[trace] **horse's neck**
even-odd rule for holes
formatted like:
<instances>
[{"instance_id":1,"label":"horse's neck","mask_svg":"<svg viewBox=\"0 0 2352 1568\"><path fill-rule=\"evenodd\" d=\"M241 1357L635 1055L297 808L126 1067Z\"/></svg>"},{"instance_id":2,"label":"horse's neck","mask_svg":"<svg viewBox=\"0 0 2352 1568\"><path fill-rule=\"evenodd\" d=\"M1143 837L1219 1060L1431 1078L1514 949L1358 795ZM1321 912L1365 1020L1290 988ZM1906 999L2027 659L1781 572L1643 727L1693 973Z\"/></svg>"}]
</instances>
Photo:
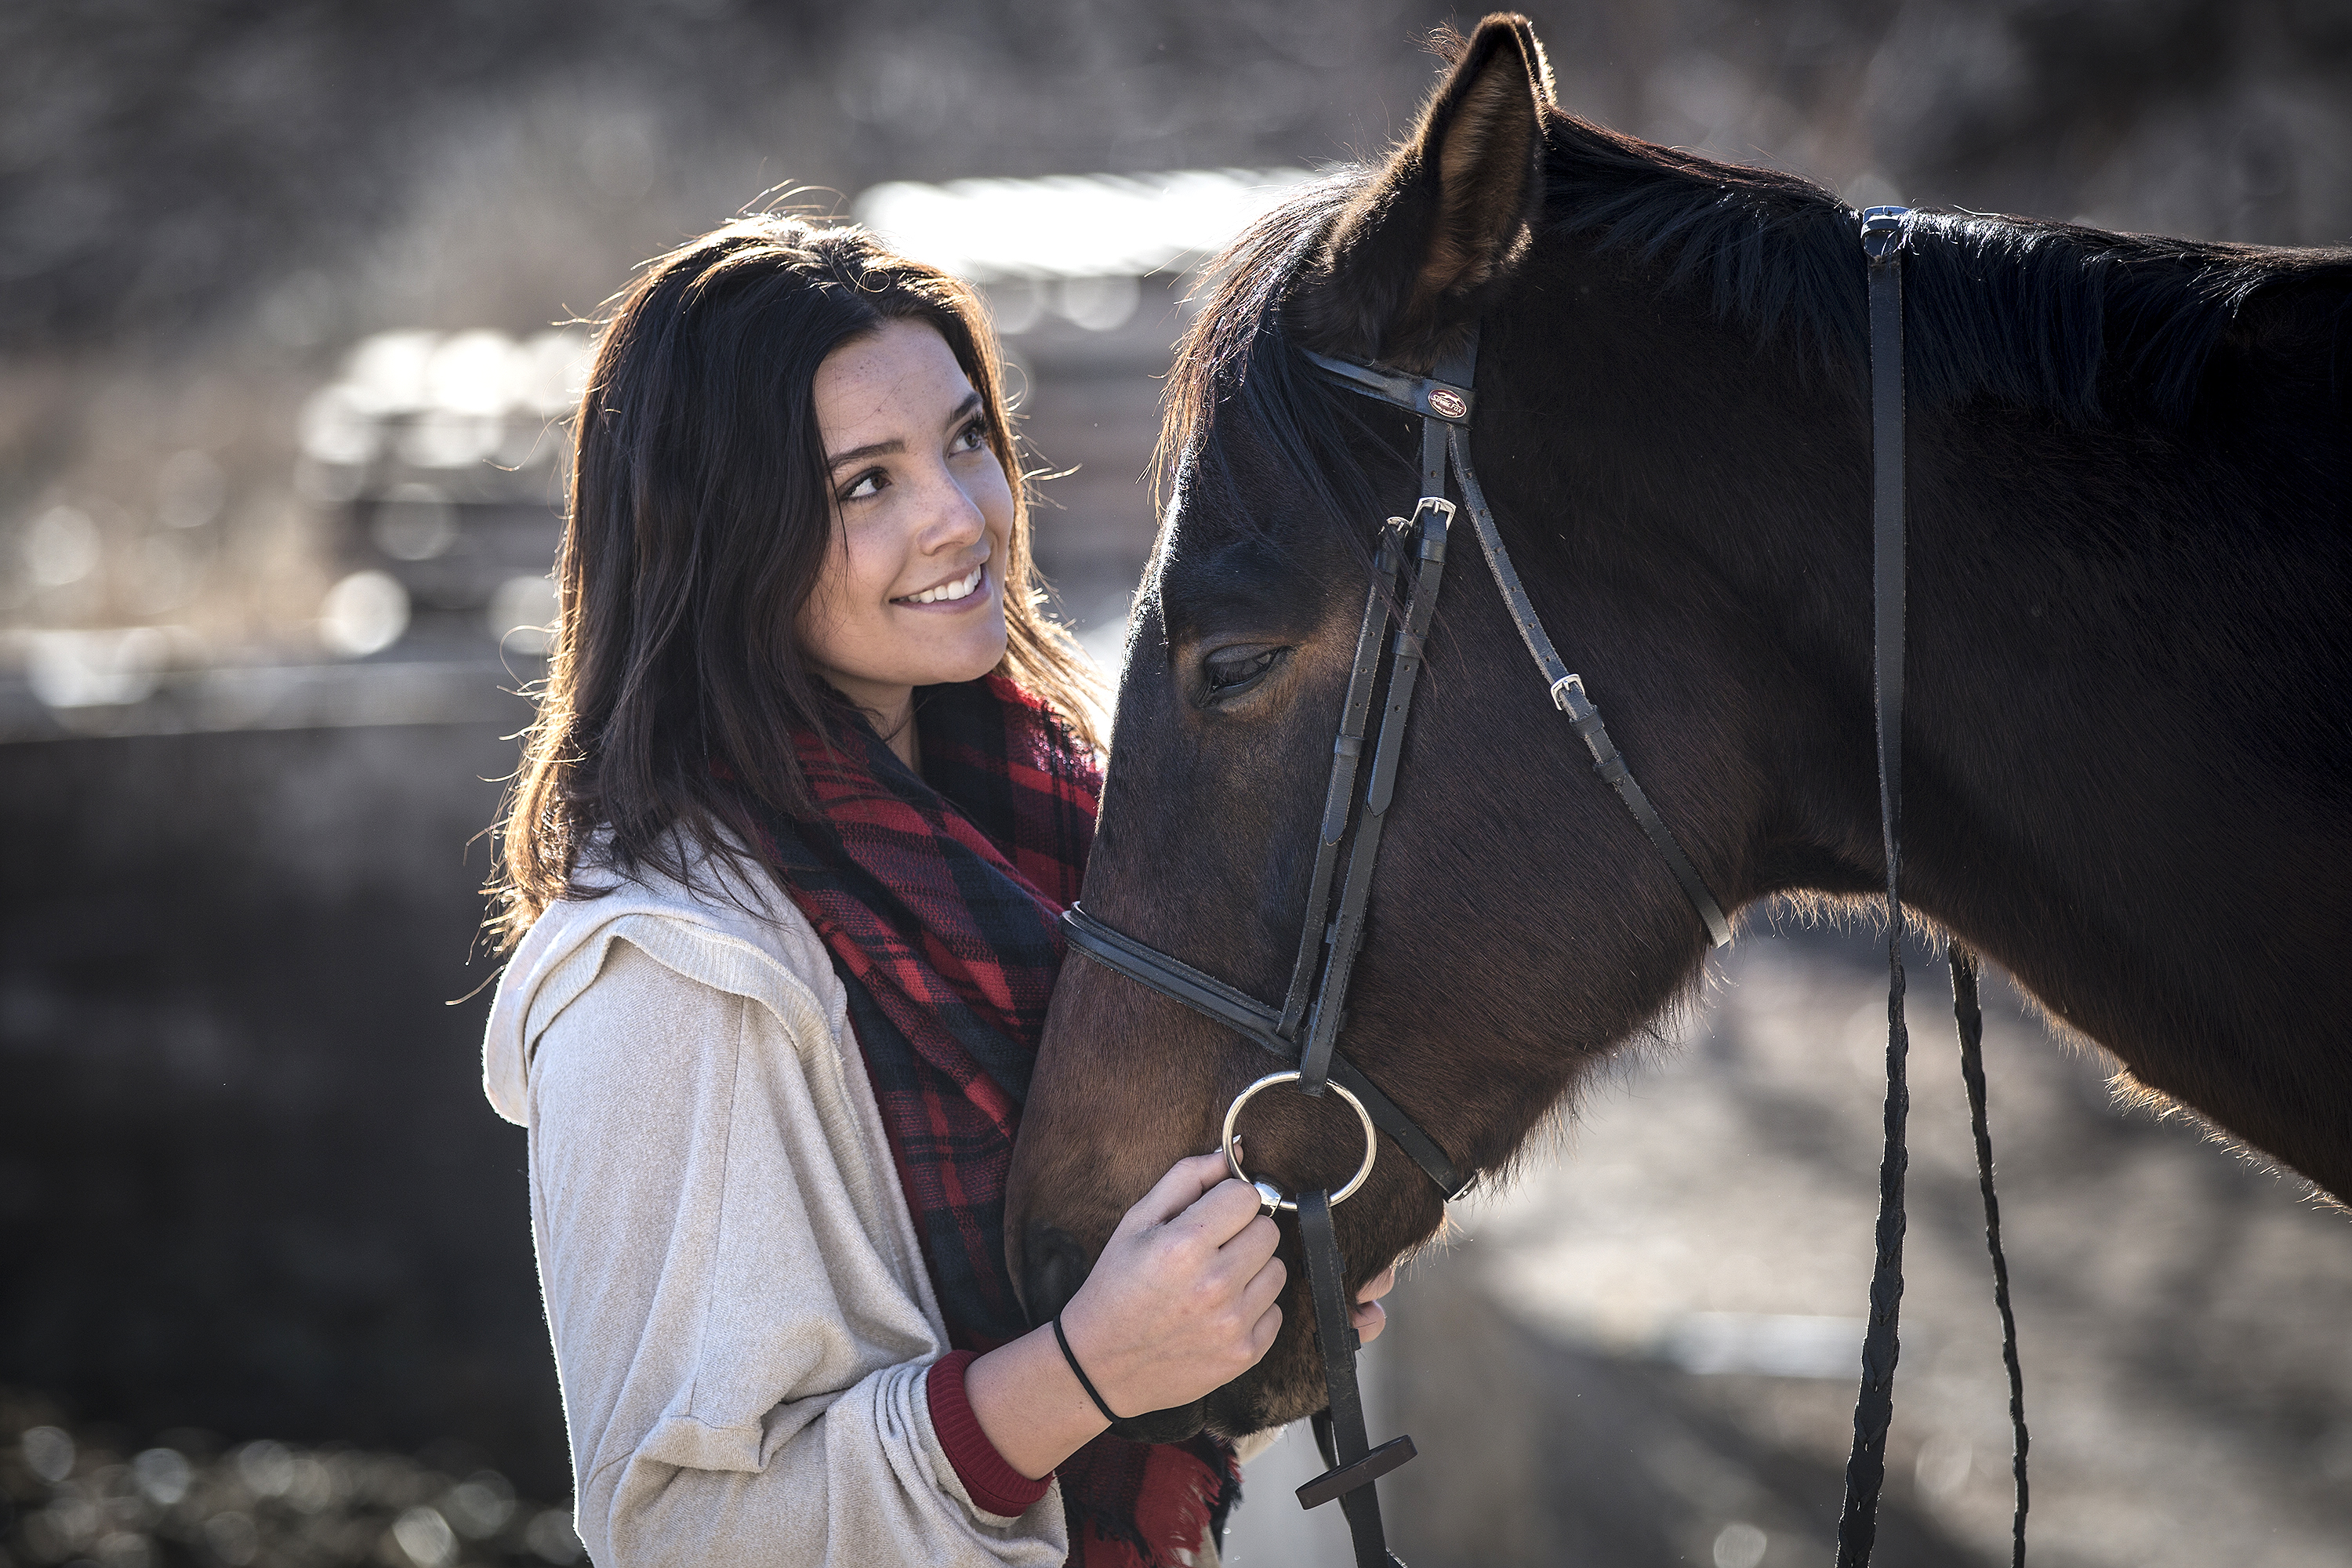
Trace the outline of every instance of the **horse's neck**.
<instances>
[{"instance_id":1,"label":"horse's neck","mask_svg":"<svg viewBox=\"0 0 2352 1568\"><path fill-rule=\"evenodd\" d=\"M1953 416L1924 422L1911 477L1911 760L1923 831L1940 816L1926 808L1940 794L1946 820L1969 820L2011 837L2017 856L2071 886L2068 901L2084 914L2139 925L2156 898L2179 925L2224 927L2196 941L2294 942L2291 927L2311 931L2311 913L2263 886L2273 866L2307 876L2315 822L2298 806L2324 784L2314 764L2342 742L2311 732L2344 704L2305 657L2340 615L2338 573L2315 529L2289 515L2300 501L2263 480L2272 456L2256 451L2225 460L2200 451L2195 432L2152 439L2111 431L2054 432L2025 421Z\"/></svg>"},{"instance_id":2,"label":"horse's neck","mask_svg":"<svg viewBox=\"0 0 2352 1568\"><path fill-rule=\"evenodd\" d=\"M2055 1014L2124 1058L2141 1078L2315 1174L2352 1193L2339 1128L2352 1102L2352 977L2340 954L2352 935L2333 893L2352 873L2341 780L2352 768L2343 694L2352 687L2340 626L2348 584L2344 444L2336 405L2277 392L2256 373L2185 427L2066 424L2053 415L1917 404L1912 414L1906 885L1913 906L2008 967ZM1505 383L1493 476L1509 512L1559 521L1526 540L1537 571L1627 639L1618 685L1651 679L1663 712L1688 691L1729 691L1757 719L1651 742L1662 795L1750 815L1714 823L1749 878L1738 895L1805 889L1866 895L1883 877L1872 744L1868 432L1857 389L1702 309L1662 309L1655 278L1603 252L1577 252L1489 339Z\"/></svg>"},{"instance_id":3,"label":"horse's neck","mask_svg":"<svg viewBox=\"0 0 2352 1568\"><path fill-rule=\"evenodd\" d=\"M1906 879L1916 904L2008 967L2058 1016L2116 1052L2138 1076L2276 1151L2299 1146L2260 1083L2293 1080L2315 1050L2344 1061L2347 920L2330 893L2352 870L2339 800L2346 706L2331 628L2343 614L2343 552L2297 467L2292 431L2061 429L2042 419L1977 413L1933 415L1916 422L1912 477L1910 721L1906 728Z\"/></svg>"}]
</instances>

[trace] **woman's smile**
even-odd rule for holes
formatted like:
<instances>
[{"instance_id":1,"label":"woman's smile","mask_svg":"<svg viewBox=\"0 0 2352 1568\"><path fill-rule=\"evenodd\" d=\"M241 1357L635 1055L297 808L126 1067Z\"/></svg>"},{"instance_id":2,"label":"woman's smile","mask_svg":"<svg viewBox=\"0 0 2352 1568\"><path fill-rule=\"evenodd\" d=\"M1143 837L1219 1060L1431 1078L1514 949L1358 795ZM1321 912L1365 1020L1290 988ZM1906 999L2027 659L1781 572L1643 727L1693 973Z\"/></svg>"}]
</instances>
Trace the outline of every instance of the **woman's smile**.
<instances>
[{"instance_id":1,"label":"woman's smile","mask_svg":"<svg viewBox=\"0 0 2352 1568\"><path fill-rule=\"evenodd\" d=\"M984 556L961 575L890 601L894 605L933 613L959 613L985 605L992 596L994 580L988 575Z\"/></svg>"}]
</instances>

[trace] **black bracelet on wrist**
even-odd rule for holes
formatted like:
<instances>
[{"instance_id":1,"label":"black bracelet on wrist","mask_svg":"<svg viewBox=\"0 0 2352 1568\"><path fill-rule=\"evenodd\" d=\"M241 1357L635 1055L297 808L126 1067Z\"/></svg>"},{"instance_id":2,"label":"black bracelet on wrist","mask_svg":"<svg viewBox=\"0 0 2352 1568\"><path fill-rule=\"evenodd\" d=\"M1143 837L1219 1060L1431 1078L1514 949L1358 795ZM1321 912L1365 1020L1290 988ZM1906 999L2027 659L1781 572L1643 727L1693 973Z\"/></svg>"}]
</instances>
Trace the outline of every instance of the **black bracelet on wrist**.
<instances>
[{"instance_id":1,"label":"black bracelet on wrist","mask_svg":"<svg viewBox=\"0 0 2352 1568\"><path fill-rule=\"evenodd\" d=\"M1052 1321L1052 1326L1062 1353L1074 1374L1090 1399L1108 1422L1117 1426L1120 1418L1113 1414L1080 1364L1072 1349L1058 1315Z\"/></svg>"}]
</instances>

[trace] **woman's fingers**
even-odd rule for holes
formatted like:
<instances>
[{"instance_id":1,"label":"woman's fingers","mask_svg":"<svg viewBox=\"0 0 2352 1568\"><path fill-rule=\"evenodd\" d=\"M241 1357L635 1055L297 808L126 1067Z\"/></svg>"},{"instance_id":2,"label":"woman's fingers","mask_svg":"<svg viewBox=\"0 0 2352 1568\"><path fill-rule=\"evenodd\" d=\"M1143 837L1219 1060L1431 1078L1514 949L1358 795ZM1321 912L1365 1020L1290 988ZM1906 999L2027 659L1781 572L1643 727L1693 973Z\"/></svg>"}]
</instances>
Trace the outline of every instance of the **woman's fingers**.
<instances>
[{"instance_id":1,"label":"woman's fingers","mask_svg":"<svg viewBox=\"0 0 2352 1568\"><path fill-rule=\"evenodd\" d=\"M1260 1199L1250 1184L1227 1177L1205 1192L1182 1213L1167 1223L1171 1233L1192 1232L1219 1250L1241 1242L1244 1237L1253 1237L1248 1246L1254 1246L1261 1234L1252 1230L1260 1217ZM1265 1251L1272 1252L1272 1242L1267 1242Z\"/></svg>"},{"instance_id":2,"label":"woman's fingers","mask_svg":"<svg viewBox=\"0 0 2352 1568\"><path fill-rule=\"evenodd\" d=\"M1281 1231L1273 1219L1253 1210L1249 1218L1221 1246L1220 1250L1244 1278L1251 1276L1275 1254L1280 1244Z\"/></svg>"},{"instance_id":3,"label":"woman's fingers","mask_svg":"<svg viewBox=\"0 0 2352 1568\"><path fill-rule=\"evenodd\" d=\"M1230 1178L1222 1152L1180 1159L1123 1217L1117 1231L1127 1232L1154 1225L1165 1224L1192 1207L1204 1194Z\"/></svg>"},{"instance_id":4,"label":"woman's fingers","mask_svg":"<svg viewBox=\"0 0 2352 1568\"><path fill-rule=\"evenodd\" d=\"M1380 1300L1391 1291L1395 1283L1395 1267L1391 1265L1361 1287L1351 1308L1351 1320L1360 1343L1369 1343L1380 1334L1385 1326L1386 1311Z\"/></svg>"},{"instance_id":5,"label":"woman's fingers","mask_svg":"<svg viewBox=\"0 0 2352 1568\"><path fill-rule=\"evenodd\" d=\"M1287 1269L1281 1258L1268 1255L1241 1290L1241 1302L1253 1319L1279 1298L1286 1282Z\"/></svg>"},{"instance_id":6,"label":"woman's fingers","mask_svg":"<svg viewBox=\"0 0 2352 1568\"><path fill-rule=\"evenodd\" d=\"M1187 1403L1237 1375L1268 1352L1285 1322L1279 1301L1288 1282L1288 1269L1277 1255L1283 1234L1249 1183L1234 1179L1222 1153L1179 1160L1122 1218L1096 1267L1063 1314L1069 1331L1082 1338L1077 1351L1114 1408L1160 1409ZM1350 1313L1359 1338L1369 1342L1383 1330L1386 1315L1379 1301L1395 1284L1392 1268L1364 1283Z\"/></svg>"},{"instance_id":7,"label":"woman's fingers","mask_svg":"<svg viewBox=\"0 0 2352 1568\"><path fill-rule=\"evenodd\" d=\"M1254 1365L1266 1354L1278 1336L1285 1317L1279 1306L1268 1306L1261 1315L1253 1329L1250 1338L1250 1364Z\"/></svg>"}]
</instances>

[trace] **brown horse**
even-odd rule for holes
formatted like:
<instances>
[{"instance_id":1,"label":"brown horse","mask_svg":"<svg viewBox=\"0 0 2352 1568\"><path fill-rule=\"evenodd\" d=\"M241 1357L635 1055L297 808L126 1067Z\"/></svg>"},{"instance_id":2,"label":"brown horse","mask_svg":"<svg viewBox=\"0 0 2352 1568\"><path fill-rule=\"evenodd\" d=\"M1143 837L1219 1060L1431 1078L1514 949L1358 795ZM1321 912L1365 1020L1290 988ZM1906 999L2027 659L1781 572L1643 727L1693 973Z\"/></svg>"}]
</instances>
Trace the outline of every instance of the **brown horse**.
<instances>
[{"instance_id":1,"label":"brown horse","mask_svg":"<svg viewBox=\"0 0 2352 1568\"><path fill-rule=\"evenodd\" d=\"M1316 825L1379 520L1412 506L1412 420L1315 374L1303 350L1426 373L1448 342L1481 322L1474 460L1540 612L1664 816L1727 909L1792 893L1860 901L1884 884L1873 752L1863 260L1853 212L1806 182L1635 142L1562 114L1525 21L1484 22L1383 168L1337 177L1298 197L1242 243L1182 347L1168 412L1172 497L1132 627L1103 816L1083 901L1100 920L1259 997L1279 1002L1303 916ZM2003 966L2062 1025L2114 1052L2134 1087L2169 1097L2341 1198L2352 1197L2352 924L2340 900L2352 875L2352 255L2190 243L1972 216L1916 216L1909 242L1911 611L1906 891L1918 913ZM1590 1069L1692 993L1708 944L1691 905L1548 700L1466 539L1444 588L1339 1046L1465 1169L1496 1170ZM1251 1043L1076 956L1066 965L1032 1084L1005 1215L1009 1256L1039 1321L1069 1296L1118 1215L1177 1157L1213 1148L1227 1101L1276 1063ZM1323 1403L1297 1253L1283 1337L1256 1371L1157 1427L1240 1434L1302 1416ZM1387 1140L1370 1184L1336 1213L1352 1289L1439 1227L1439 1194ZM1362 1147L1344 1109L1276 1091L1249 1110L1249 1160L1290 1190L1344 1179Z\"/></svg>"}]
</instances>

